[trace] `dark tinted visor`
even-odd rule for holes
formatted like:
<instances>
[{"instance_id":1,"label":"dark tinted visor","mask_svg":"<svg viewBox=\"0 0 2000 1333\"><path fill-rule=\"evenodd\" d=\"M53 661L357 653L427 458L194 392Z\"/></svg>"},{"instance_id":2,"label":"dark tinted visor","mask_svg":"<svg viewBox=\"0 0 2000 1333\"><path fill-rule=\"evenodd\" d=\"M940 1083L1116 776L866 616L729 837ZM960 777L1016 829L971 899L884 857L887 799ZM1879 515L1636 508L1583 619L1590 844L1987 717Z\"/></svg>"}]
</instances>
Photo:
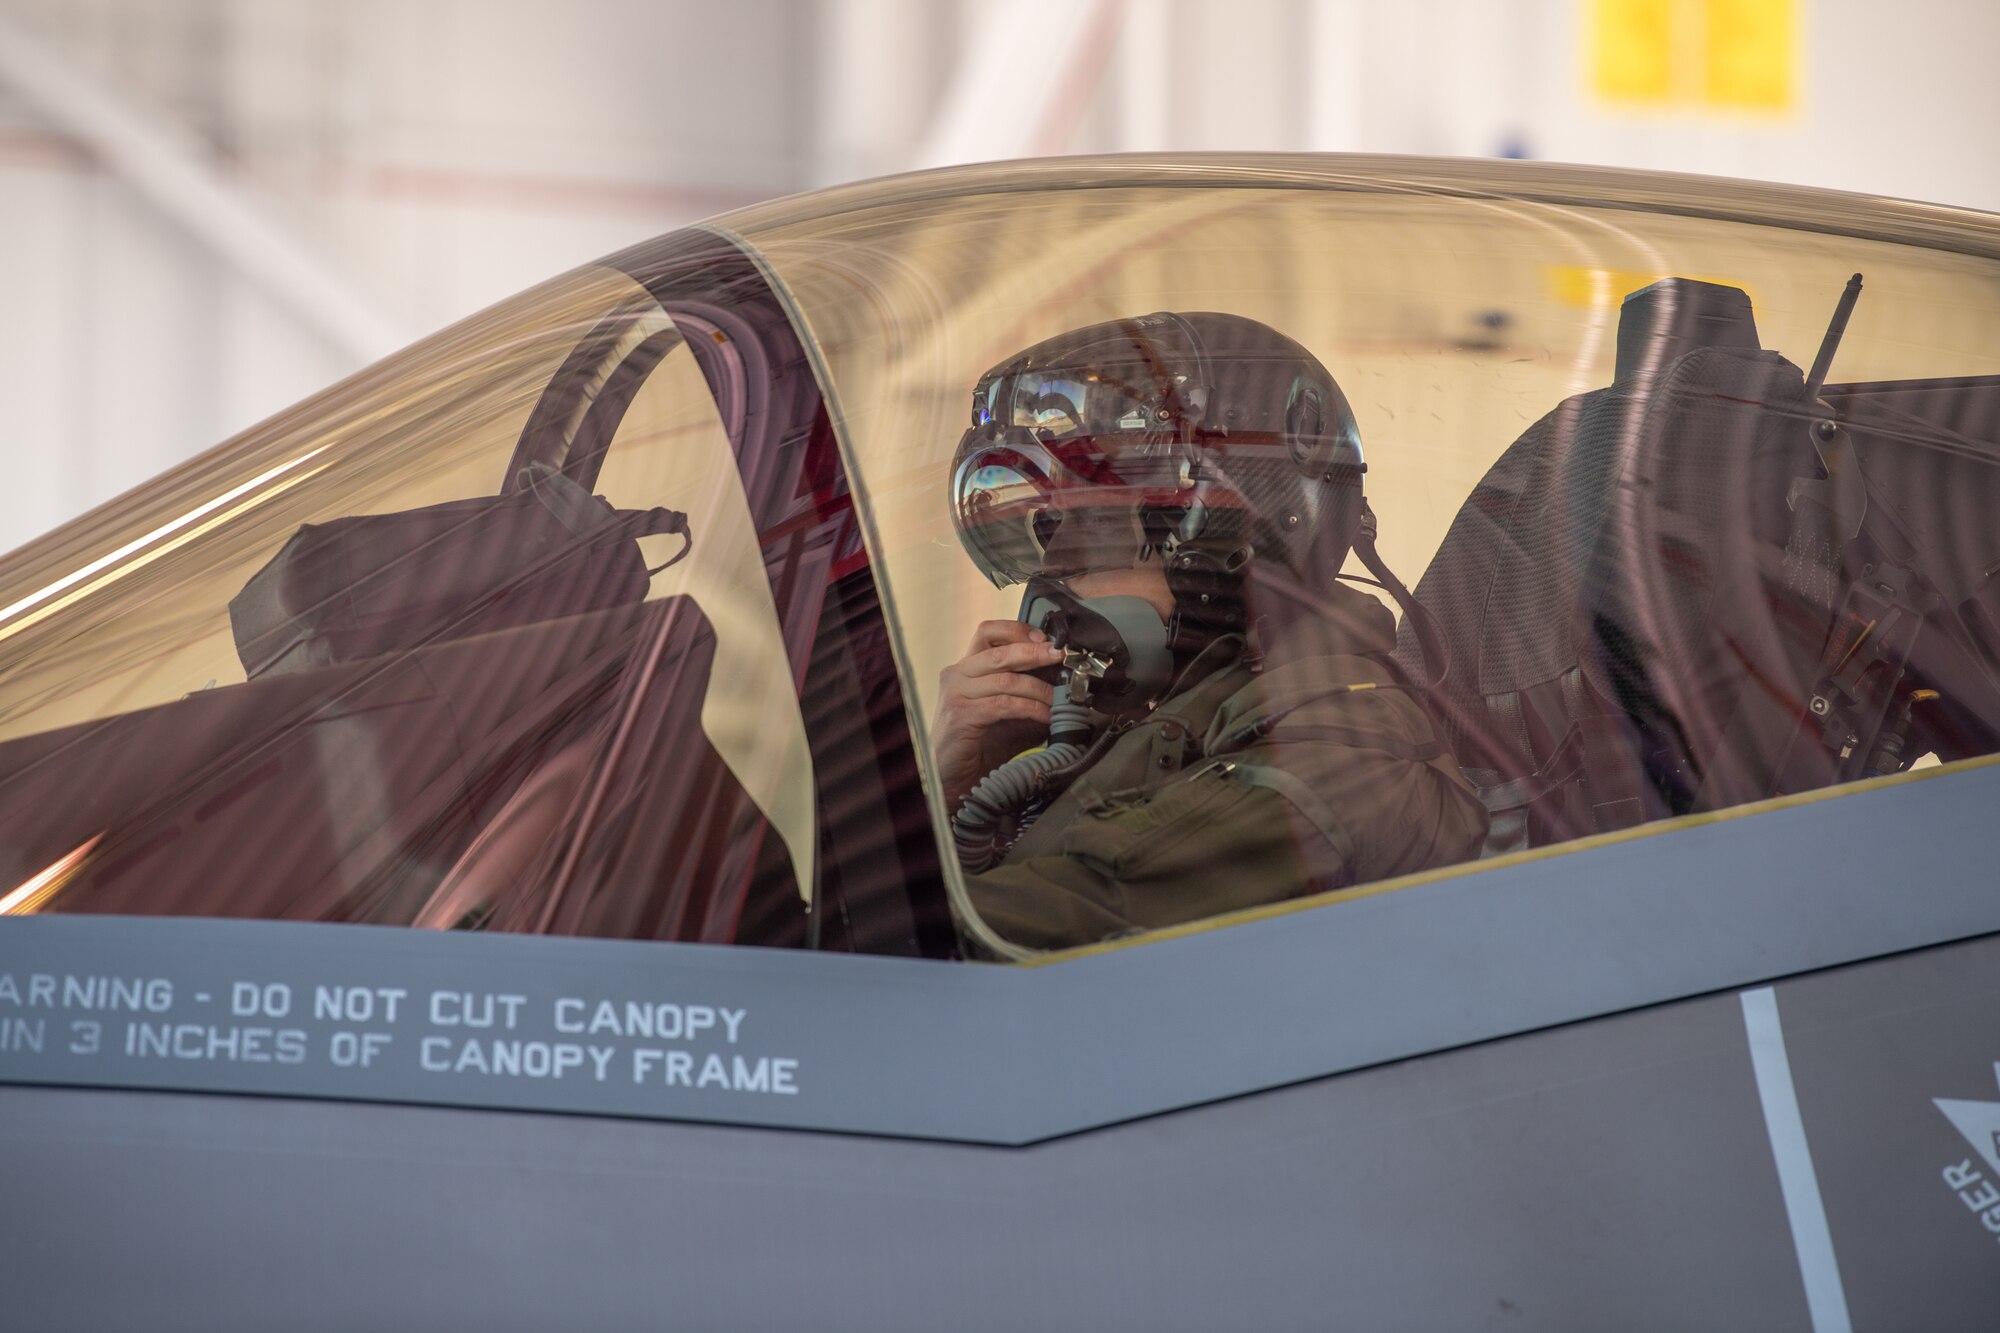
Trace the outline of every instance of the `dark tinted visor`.
<instances>
[{"instance_id":1,"label":"dark tinted visor","mask_svg":"<svg viewBox=\"0 0 2000 1333\"><path fill-rule=\"evenodd\" d=\"M1046 441L1023 427L975 426L961 441L952 476L952 510L955 527L966 550L996 586L1019 582L1039 573L1072 574L1131 565L1141 557L1147 543L1140 520L1142 509L1175 505L1191 485L1186 450L1168 439L1122 442L1086 434Z\"/></svg>"}]
</instances>

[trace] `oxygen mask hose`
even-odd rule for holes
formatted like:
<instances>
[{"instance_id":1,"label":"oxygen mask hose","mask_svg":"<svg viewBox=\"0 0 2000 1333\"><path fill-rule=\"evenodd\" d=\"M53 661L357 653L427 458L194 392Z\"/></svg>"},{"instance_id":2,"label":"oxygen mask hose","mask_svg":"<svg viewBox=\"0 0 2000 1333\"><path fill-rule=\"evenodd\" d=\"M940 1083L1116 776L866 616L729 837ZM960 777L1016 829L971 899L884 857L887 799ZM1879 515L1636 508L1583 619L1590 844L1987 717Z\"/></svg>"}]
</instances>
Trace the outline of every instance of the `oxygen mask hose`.
<instances>
[{"instance_id":1,"label":"oxygen mask hose","mask_svg":"<svg viewBox=\"0 0 2000 1333\"><path fill-rule=\"evenodd\" d=\"M1050 739L1045 746L1016 756L995 768L972 789L952 817L952 832L959 863L968 874L991 870L1039 814L1060 785L1096 758L1110 732L1092 741L1104 719L1083 704L1069 700L1066 680L1052 705Z\"/></svg>"},{"instance_id":2,"label":"oxygen mask hose","mask_svg":"<svg viewBox=\"0 0 2000 1333\"><path fill-rule=\"evenodd\" d=\"M1045 747L1024 753L998 766L976 785L952 816L954 847L965 871L978 874L994 867L1068 782L1098 759L1122 727L1110 719L1146 710L1167 687L1175 668L1165 625L1154 605L1139 597L1122 595L1080 599L1058 578L1039 574L1025 584L1020 620L1042 631L1065 654L1052 702L1050 739Z\"/></svg>"}]
</instances>

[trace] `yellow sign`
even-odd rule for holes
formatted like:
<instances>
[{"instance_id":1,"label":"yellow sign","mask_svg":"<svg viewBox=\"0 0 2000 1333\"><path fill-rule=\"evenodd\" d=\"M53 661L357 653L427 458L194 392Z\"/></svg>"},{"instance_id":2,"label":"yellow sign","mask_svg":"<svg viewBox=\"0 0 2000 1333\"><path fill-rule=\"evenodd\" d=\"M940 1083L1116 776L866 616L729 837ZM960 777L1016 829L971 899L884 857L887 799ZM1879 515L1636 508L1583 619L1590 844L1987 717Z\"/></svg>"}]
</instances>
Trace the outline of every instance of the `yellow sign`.
<instances>
[{"instance_id":1,"label":"yellow sign","mask_svg":"<svg viewBox=\"0 0 2000 1333\"><path fill-rule=\"evenodd\" d=\"M1680 0L1596 0L1590 4L1589 43L1592 86L1600 96L1613 101L1663 104L1672 101L1674 13Z\"/></svg>"},{"instance_id":2,"label":"yellow sign","mask_svg":"<svg viewBox=\"0 0 2000 1333\"><path fill-rule=\"evenodd\" d=\"M1797 0L1586 0L1585 43L1589 85L1604 100L1625 105L1726 111L1785 112L1797 106L1800 39Z\"/></svg>"},{"instance_id":3,"label":"yellow sign","mask_svg":"<svg viewBox=\"0 0 2000 1333\"><path fill-rule=\"evenodd\" d=\"M1797 27L1794 0L1705 0L1707 12L1704 93L1708 105L1719 108L1767 111L1790 111L1796 100Z\"/></svg>"},{"instance_id":4,"label":"yellow sign","mask_svg":"<svg viewBox=\"0 0 2000 1333\"><path fill-rule=\"evenodd\" d=\"M1665 273L1601 268L1579 265L1550 265L1544 271L1549 296L1560 304L1585 308L1617 306L1630 294L1670 274ZM1723 276L1680 274L1691 279L1742 289L1753 296L1745 283L1738 279Z\"/></svg>"}]
</instances>

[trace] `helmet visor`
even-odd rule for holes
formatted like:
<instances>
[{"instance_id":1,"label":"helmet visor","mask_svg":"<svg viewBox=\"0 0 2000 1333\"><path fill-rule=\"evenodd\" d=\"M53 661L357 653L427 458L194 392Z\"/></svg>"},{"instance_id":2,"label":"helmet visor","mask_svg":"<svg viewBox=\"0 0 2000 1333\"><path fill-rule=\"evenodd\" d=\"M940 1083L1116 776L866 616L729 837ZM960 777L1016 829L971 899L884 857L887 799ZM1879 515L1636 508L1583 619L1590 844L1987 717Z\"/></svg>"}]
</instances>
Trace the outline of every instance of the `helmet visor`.
<instances>
[{"instance_id":1,"label":"helmet visor","mask_svg":"<svg viewBox=\"0 0 2000 1333\"><path fill-rule=\"evenodd\" d=\"M983 384L973 407L973 426L993 425L1021 428L1043 438L1142 433L1158 429L1169 414L1158 405L1159 394L1102 374L1028 373L1000 377Z\"/></svg>"},{"instance_id":2,"label":"helmet visor","mask_svg":"<svg viewBox=\"0 0 2000 1333\"><path fill-rule=\"evenodd\" d=\"M1039 573L1058 577L1129 566L1143 558L1150 543L1141 515L1149 509L1175 505L1191 486L1185 451L1166 440L1117 442L1086 434L1044 439L1053 432L989 424L975 426L961 441L952 476L952 511L955 528L967 552L997 586L1021 582Z\"/></svg>"}]
</instances>

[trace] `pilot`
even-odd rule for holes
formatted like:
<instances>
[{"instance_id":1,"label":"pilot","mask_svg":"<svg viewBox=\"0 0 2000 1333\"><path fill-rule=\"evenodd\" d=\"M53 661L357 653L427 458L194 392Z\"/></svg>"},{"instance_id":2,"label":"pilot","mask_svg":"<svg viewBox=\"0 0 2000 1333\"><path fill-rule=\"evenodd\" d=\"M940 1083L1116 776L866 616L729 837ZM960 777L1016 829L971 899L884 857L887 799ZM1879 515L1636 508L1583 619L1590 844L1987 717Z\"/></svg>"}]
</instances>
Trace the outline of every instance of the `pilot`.
<instances>
[{"instance_id":1,"label":"pilot","mask_svg":"<svg viewBox=\"0 0 2000 1333\"><path fill-rule=\"evenodd\" d=\"M982 622L964 657L941 672L934 754L972 909L986 929L1021 951L1063 948L1435 867L1476 856L1487 829L1485 810L1439 742L1418 683L1396 665L1394 614L1376 598L1334 582L1351 548L1406 607L1409 595L1375 558L1357 425L1335 380L1299 343L1252 319L1207 312L1150 314L1081 328L1026 349L981 377L951 471L952 513L963 547L995 586L1025 585L1020 618Z\"/></svg>"}]
</instances>

